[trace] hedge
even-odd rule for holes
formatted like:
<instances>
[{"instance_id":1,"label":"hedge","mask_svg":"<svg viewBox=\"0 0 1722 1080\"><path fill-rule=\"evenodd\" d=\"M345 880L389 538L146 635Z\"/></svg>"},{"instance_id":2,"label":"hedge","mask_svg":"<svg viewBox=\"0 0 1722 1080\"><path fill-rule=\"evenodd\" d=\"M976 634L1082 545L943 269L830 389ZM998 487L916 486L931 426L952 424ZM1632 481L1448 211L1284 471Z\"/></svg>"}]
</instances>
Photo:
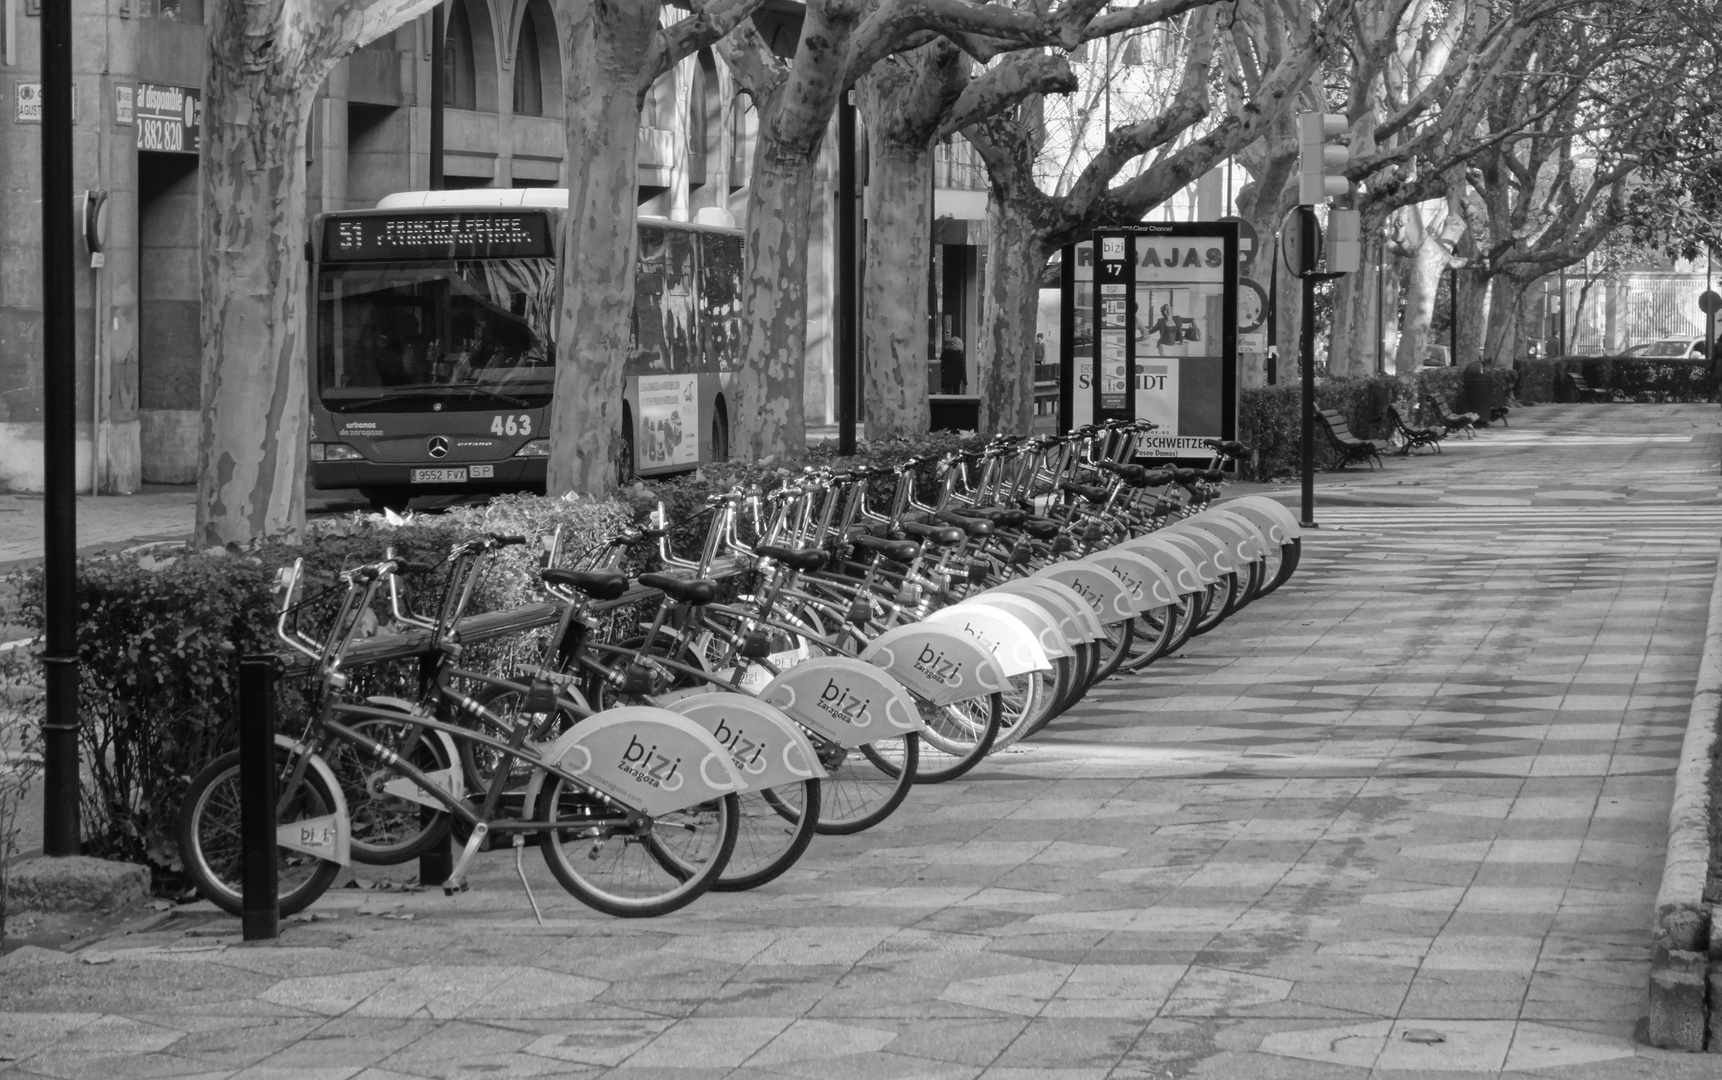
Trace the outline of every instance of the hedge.
<instances>
[{"instance_id":1,"label":"hedge","mask_svg":"<svg viewBox=\"0 0 1722 1080\"><path fill-rule=\"evenodd\" d=\"M639 482L612 500L503 494L481 507L462 507L397 523L369 514L315 523L299 546L267 541L242 550L195 551L171 545L79 559L77 589L82 759L87 770L82 802L85 851L151 866L160 887L174 888L180 866L173 835L180 796L193 775L210 759L236 745L237 657L281 648L274 632L278 570L304 558L310 595L322 592L321 613L329 613L339 597L338 570L382 557L389 546L414 562L437 563L460 540L487 532L547 537L561 524L569 558L665 503L671 516L674 554L697 559L706 529L705 500L739 483L772 487L800 473L796 469L738 463L708 466L690 475ZM470 610L474 613L540 602L537 545L499 551ZM9 699L11 725L0 723L0 752L8 729L35 731L42 720L39 663L26 648L0 655L0 678L25 687ZM5 620L39 634L44 628L42 570L36 566L10 574L7 593L17 597ZM925 439L877 445L845 463L896 467L904 458L972 446L977 440L937 434ZM359 693L416 692L413 664L357 673ZM283 694L283 730L304 718L305 694ZM0 834L7 818L8 775L0 775ZM822 446L809 455L814 463L837 461L834 449ZM642 552L635 571L655 567L656 552ZM326 625L314 600L309 624ZM480 667L487 660L482 651L466 657Z\"/></svg>"},{"instance_id":2,"label":"hedge","mask_svg":"<svg viewBox=\"0 0 1722 1080\"><path fill-rule=\"evenodd\" d=\"M1518 361L1513 369L1485 369L1498 402L1528 404L1578 401L1569 376L1578 373L1593 388L1611 391L1617 401L1705 401L1715 388L1707 364L1642 358L1563 358ZM1354 379L1327 378L1316 386L1316 408L1335 409L1344 415L1352 432L1362 438L1384 438L1390 433L1375 421L1370 402L1372 390L1386 395L1409 425L1433 423L1423 403L1428 396L1452 405L1462 392L1461 368L1428 368L1411 374ZM1296 469L1300 431L1301 388L1294 382L1247 389L1240 394L1239 438L1257 451L1254 474L1262 479L1288 474ZM1318 455L1326 452L1318 437Z\"/></svg>"}]
</instances>

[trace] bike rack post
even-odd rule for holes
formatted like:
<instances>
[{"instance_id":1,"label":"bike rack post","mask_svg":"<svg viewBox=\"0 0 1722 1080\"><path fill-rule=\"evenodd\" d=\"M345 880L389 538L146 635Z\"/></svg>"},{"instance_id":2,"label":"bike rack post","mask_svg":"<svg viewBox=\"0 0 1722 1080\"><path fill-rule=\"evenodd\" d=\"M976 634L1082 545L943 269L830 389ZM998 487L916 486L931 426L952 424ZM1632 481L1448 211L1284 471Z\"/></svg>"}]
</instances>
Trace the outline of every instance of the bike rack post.
<instances>
[{"instance_id":1,"label":"bike rack post","mask_svg":"<svg viewBox=\"0 0 1722 1080\"><path fill-rule=\"evenodd\" d=\"M427 888L443 884L452 873L454 862L449 839L442 842L419 856L419 884ZM434 658L427 656L420 659L421 690L428 686L437 674ZM420 810L421 825L428 827L434 819L435 810L425 807Z\"/></svg>"},{"instance_id":2,"label":"bike rack post","mask_svg":"<svg viewBox=\"0 0 1722 1080\"><path fill-rule=\"evenodd\" d=\"M277 800L274 749L276 726L276 683L281 669L278 657L256 653L240 659L238 684L242 867L242 936L245 941L276 939L279 935L278 869L277 864Z\"/></svg>"}]
</instances>

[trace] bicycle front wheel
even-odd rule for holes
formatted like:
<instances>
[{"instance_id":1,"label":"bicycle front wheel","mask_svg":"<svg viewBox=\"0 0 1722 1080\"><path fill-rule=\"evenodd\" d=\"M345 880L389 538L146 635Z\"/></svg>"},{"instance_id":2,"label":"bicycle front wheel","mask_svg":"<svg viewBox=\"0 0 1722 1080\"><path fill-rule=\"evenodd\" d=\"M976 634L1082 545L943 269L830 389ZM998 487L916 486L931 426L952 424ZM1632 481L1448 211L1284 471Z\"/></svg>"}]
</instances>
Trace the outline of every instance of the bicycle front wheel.
<instances>
[{"instance_id":1,"label":"bicycle front wheel","mask_svg":"<svg viewBox=\"0 0 1722 1080\"><path fill-rule=\"evenodd\" d=\"M825 761L828 775L822 782L822 798L817 832L829 835L847 835L865 830L884 820L904 801L917 769L920 739L914 733L850 749L835 763Z\"/></svg>"},{"instance_id":2,"label":"bicycle front wheel","mask_svg":"<svg viewBox=\"0 0 1722 1080\"><path fill-rule=\"evenodd\" d=\"M681 909L710 888L721 874L735 846L739 808L734 794L655 818L643 829L636 829L619 809L563 778L554 776L539 795L537 818L554 826L540 835L543 854L549 868L565 889L592 908L617 917L652 917Z\"/></svg>"},{"instance_id":3,"label":"bicycle front wheel","mask_svg":"<svg viewBox=\"0 0 1722 1080\"><path fill-rule=\"evenodd\" d=\"M926 727L920 734L920 744L914 775L915 783L939 783L958 778L970 771L992 750L1000 731L1002 714L1002 694L983 696L942 706L920 705L920 712Z\"/></svg>"},{"instance_id":4,"label":"bicycle front wheel","mask_svg":"<svg viewBox=\"0 0 1722 1080\"><path fill-rule=\"evenodd\" d=\"M821 780L809 779L760 791L745 791L738 795L739 814L735 847L724 869L712 886L715 891L737 891L755 888L775 879L791 867L806 850L816 830L821 800Z\"/></svg>"},{"instance_id":5,"label":"bicycle front wheel","mask_svg":"<svg viewBox=\"0 0 1722 1080\"><path fill-rule=\"evenodd\" d=\"M219 756L194 777L182 801L177 829L181 858L199 893L229 914L241 916L243 847L240 816L240 759L237 750ZM278 899L280 915L287 916L302 910L328 890L340 871L339 864L284 847L277 847ZM332 815L336 799L317 771L306 767L302 780L290 791L283 792L277 804L277 824L289 824ZM294 771L298 757L289 747L275 747L277 784L284 784Z\"/></svg>"}]
</instances>

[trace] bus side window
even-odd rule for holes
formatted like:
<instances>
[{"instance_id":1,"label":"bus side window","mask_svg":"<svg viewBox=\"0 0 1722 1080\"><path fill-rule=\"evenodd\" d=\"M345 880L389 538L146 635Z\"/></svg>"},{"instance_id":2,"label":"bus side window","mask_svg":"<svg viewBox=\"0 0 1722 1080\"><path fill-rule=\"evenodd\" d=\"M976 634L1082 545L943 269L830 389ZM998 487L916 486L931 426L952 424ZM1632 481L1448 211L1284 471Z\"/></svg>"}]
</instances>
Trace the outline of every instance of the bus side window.
<instances>
[{"instance_id":1,"label":"bus side window","mask_svg":"<svg viewBox=\"0 0 1722 1080\"><path fill-rule=\"evenodd\" d=\"M654 371L668 371L668 352L664 338L665 232L662 227L641 225L639 229L639 259L636 277L634 332L634 358L647 369Z\"/></svg>"},{"instance_id":2,"label":"bus side window","mask_svg":"<svg viewBox=\"0 0 1722 1080\"><path fill-rule=\"evenodd\" d=\"M704 233L702 259L701 323L705 331L704 358L706 366L712 370L730 370L739 366L742 255L740 237L719 233Z\"/></svg>"},{"instance_id":3,"label":"bus side window","mask_svg":"<svg viewBox=\"0 0 1722 1080\"><path fill-rule=\"evenodd\" d=\"M672 371L689 371L697 369L696 350L694 258L693 236L685 229L666 229L666 253L662 310L664 322L663 333L667 347Z\"/></svg>"}]
</instances>

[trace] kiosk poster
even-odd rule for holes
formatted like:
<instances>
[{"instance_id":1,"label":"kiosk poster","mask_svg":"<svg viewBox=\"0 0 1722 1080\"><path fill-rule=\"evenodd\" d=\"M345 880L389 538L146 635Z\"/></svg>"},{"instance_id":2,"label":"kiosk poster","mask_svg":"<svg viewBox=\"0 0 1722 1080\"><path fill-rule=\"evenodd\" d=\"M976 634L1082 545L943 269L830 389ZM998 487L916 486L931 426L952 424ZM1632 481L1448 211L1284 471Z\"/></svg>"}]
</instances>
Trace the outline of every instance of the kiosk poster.
<instances>
[{"instance_id":1,"label":"kiosk poster","mask_svg":"<svg viewBox=\"0 0 1722 1080\"><path fill-rule=\"evenodd\" d=\"M1209 455L1203 440L1236 437L1238 236L1235 223L1155 223L1095 233L1093 245L1078 246L1072 292L1077 323L1073 353L1091 351L1092 359L1073 355L1073 375L1092 364L1086 403L1078 380L1072 419L1075 424L1118 418L1148 419L1159 427L1141 446L1154 458L1203 458ZM1091 304L1092 318L1082 319L1083 299Z\"/></svg>"}]
</instances>

